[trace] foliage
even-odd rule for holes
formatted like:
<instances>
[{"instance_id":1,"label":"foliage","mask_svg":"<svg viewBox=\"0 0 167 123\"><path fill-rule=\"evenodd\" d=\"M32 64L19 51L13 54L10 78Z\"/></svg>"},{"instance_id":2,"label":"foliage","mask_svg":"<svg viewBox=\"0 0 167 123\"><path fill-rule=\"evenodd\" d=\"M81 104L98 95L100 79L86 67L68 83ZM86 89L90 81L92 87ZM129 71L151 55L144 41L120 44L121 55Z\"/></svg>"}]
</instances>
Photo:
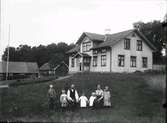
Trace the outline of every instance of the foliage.
<instances>
[{"instance_id":1,"label":"foliage","mask_svg":"<svg viewBox=\"0 0 167 123\"><path fill-rule=\"evenodd\" d=\"M48 62L54 67L55 66L61 62L64 61L67 65L68 63L68 58L66 54L67 51L75 46L74 44L67 45L66 43L61 42L57 44L52 43L52 44L46 46L42 45L31 47L27 45L20 45L20 46L16 48L14 47L10 47L9 50L9 61L16 61L33 62L37 62L39 67L45 63ZM2 60L6 61L7 59L7 48L6 48L2 57Z\"/></svg>"},{"instance_id":2,"label":"foliage","mask_svg":"<svg viewBox=\"0 0 167 123\"><path fill-rule=\"evenodd\" d=\"M161 62L161 58L162 54L161 51L164 46L164 42L165 42L163 38L163 33L162 22L155 20L154 21L145 23L140 21L133 24L135 28L138 28L148 39L148 40L152 42L157 49L157 51L153 53L153 62L156 64Z\"/></svg>"}]
</instances>

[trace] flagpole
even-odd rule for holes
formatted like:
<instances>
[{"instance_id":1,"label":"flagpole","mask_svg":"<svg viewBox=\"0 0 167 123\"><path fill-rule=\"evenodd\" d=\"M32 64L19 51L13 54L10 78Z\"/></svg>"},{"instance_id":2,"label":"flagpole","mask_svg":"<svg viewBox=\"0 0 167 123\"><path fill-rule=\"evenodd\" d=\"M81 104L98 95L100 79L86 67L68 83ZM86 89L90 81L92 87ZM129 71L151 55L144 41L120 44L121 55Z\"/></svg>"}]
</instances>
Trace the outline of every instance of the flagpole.
<instances>
[{"instance_id":1,"label":"flagpole","mask_svg":"<svg viewBox=\"0 0 167 123\"><path fill-rule=\"evenodd\" d=\"M0 46L1 46L1 41L2 37L1 39L2 35L1 36L2 31L1 33L2 29L1 30L2 26L2 1L0 0ZM1 51L0 50L0 52L1 52ZM1 55L0 57L1 58ZM1 59L0 60L1 62ZM0 47L0 48L1 48L1 47Z\"/></svg>"},{"instance_id":2,"label":"flagpole","mask_svg":"<svg viewBox=\"0 0 167 123\"><path fill-rule=\"evenodd\" d=\"M8 44L7 53L7 57L6 70L6 80L8 80L8 76L9 70L8 72L9 68L9 51L10 37L10 24L9 24L8 37Z\"/></svg>"}]
</instances>

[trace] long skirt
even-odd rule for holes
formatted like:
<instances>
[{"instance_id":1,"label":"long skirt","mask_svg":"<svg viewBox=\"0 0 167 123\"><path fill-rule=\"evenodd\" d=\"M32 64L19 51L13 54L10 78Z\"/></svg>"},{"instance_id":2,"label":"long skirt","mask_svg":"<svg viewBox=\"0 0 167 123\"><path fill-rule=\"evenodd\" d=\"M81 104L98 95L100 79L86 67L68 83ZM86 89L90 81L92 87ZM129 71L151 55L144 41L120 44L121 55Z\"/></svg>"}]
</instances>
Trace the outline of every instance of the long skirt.
<instances>
[{"instance_id":1,"label":"long skirt","mask_svg":"<svg viewBox=\"0 0 167 123\"><path fill-rule=\"evenodd\" d=\"M94 102L94 107L98 108L103 107L103 97L99 102L98 99L101 98L101 96L97 96L97 97Z\"/></svg>"}]
</instances>

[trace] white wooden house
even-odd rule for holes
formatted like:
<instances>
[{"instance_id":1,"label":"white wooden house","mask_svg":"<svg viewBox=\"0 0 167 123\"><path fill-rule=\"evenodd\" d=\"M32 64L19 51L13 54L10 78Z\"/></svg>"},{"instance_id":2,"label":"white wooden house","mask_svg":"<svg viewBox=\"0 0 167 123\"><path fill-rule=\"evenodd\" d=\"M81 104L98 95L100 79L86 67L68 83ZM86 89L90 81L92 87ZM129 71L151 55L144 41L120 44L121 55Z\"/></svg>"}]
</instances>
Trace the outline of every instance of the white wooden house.
<instances>
[{"instance_id":1,"label":"white wooden house","mask_svg":"<svg viewBox=\"0 0 167 123\"><path fill-rule=\"evenodd\" d=\"M139 31L135 29L131 29L133 30L129 30L113 34L108 34L104 35L92 33L84 32L80 37L76 43L76 47L75 47L67 52L69 56L69 73L84 71L99 72L129 72L142 71L150 69L152 69L153 63L153 52L157 50L156 49L154 45Z\"/></svg>"}]
</instances>

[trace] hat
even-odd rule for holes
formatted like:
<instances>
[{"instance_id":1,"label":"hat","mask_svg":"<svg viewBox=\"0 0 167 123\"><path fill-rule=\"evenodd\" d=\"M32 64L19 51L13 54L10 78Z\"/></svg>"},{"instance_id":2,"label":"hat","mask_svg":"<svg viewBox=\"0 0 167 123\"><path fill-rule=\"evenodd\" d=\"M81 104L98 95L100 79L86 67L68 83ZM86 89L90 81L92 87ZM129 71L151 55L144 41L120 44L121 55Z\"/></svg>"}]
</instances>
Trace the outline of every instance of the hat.
<instances>
[{"instance_id":1,"label":"hat","mask_svg":"<svg viewBox=\"0 0 167 123\"><path fill-rule=\"evenodd\" d=\"M50 88L54 87L52 86L54 85L49 85Z\"/></svg>"}]
</instances>

